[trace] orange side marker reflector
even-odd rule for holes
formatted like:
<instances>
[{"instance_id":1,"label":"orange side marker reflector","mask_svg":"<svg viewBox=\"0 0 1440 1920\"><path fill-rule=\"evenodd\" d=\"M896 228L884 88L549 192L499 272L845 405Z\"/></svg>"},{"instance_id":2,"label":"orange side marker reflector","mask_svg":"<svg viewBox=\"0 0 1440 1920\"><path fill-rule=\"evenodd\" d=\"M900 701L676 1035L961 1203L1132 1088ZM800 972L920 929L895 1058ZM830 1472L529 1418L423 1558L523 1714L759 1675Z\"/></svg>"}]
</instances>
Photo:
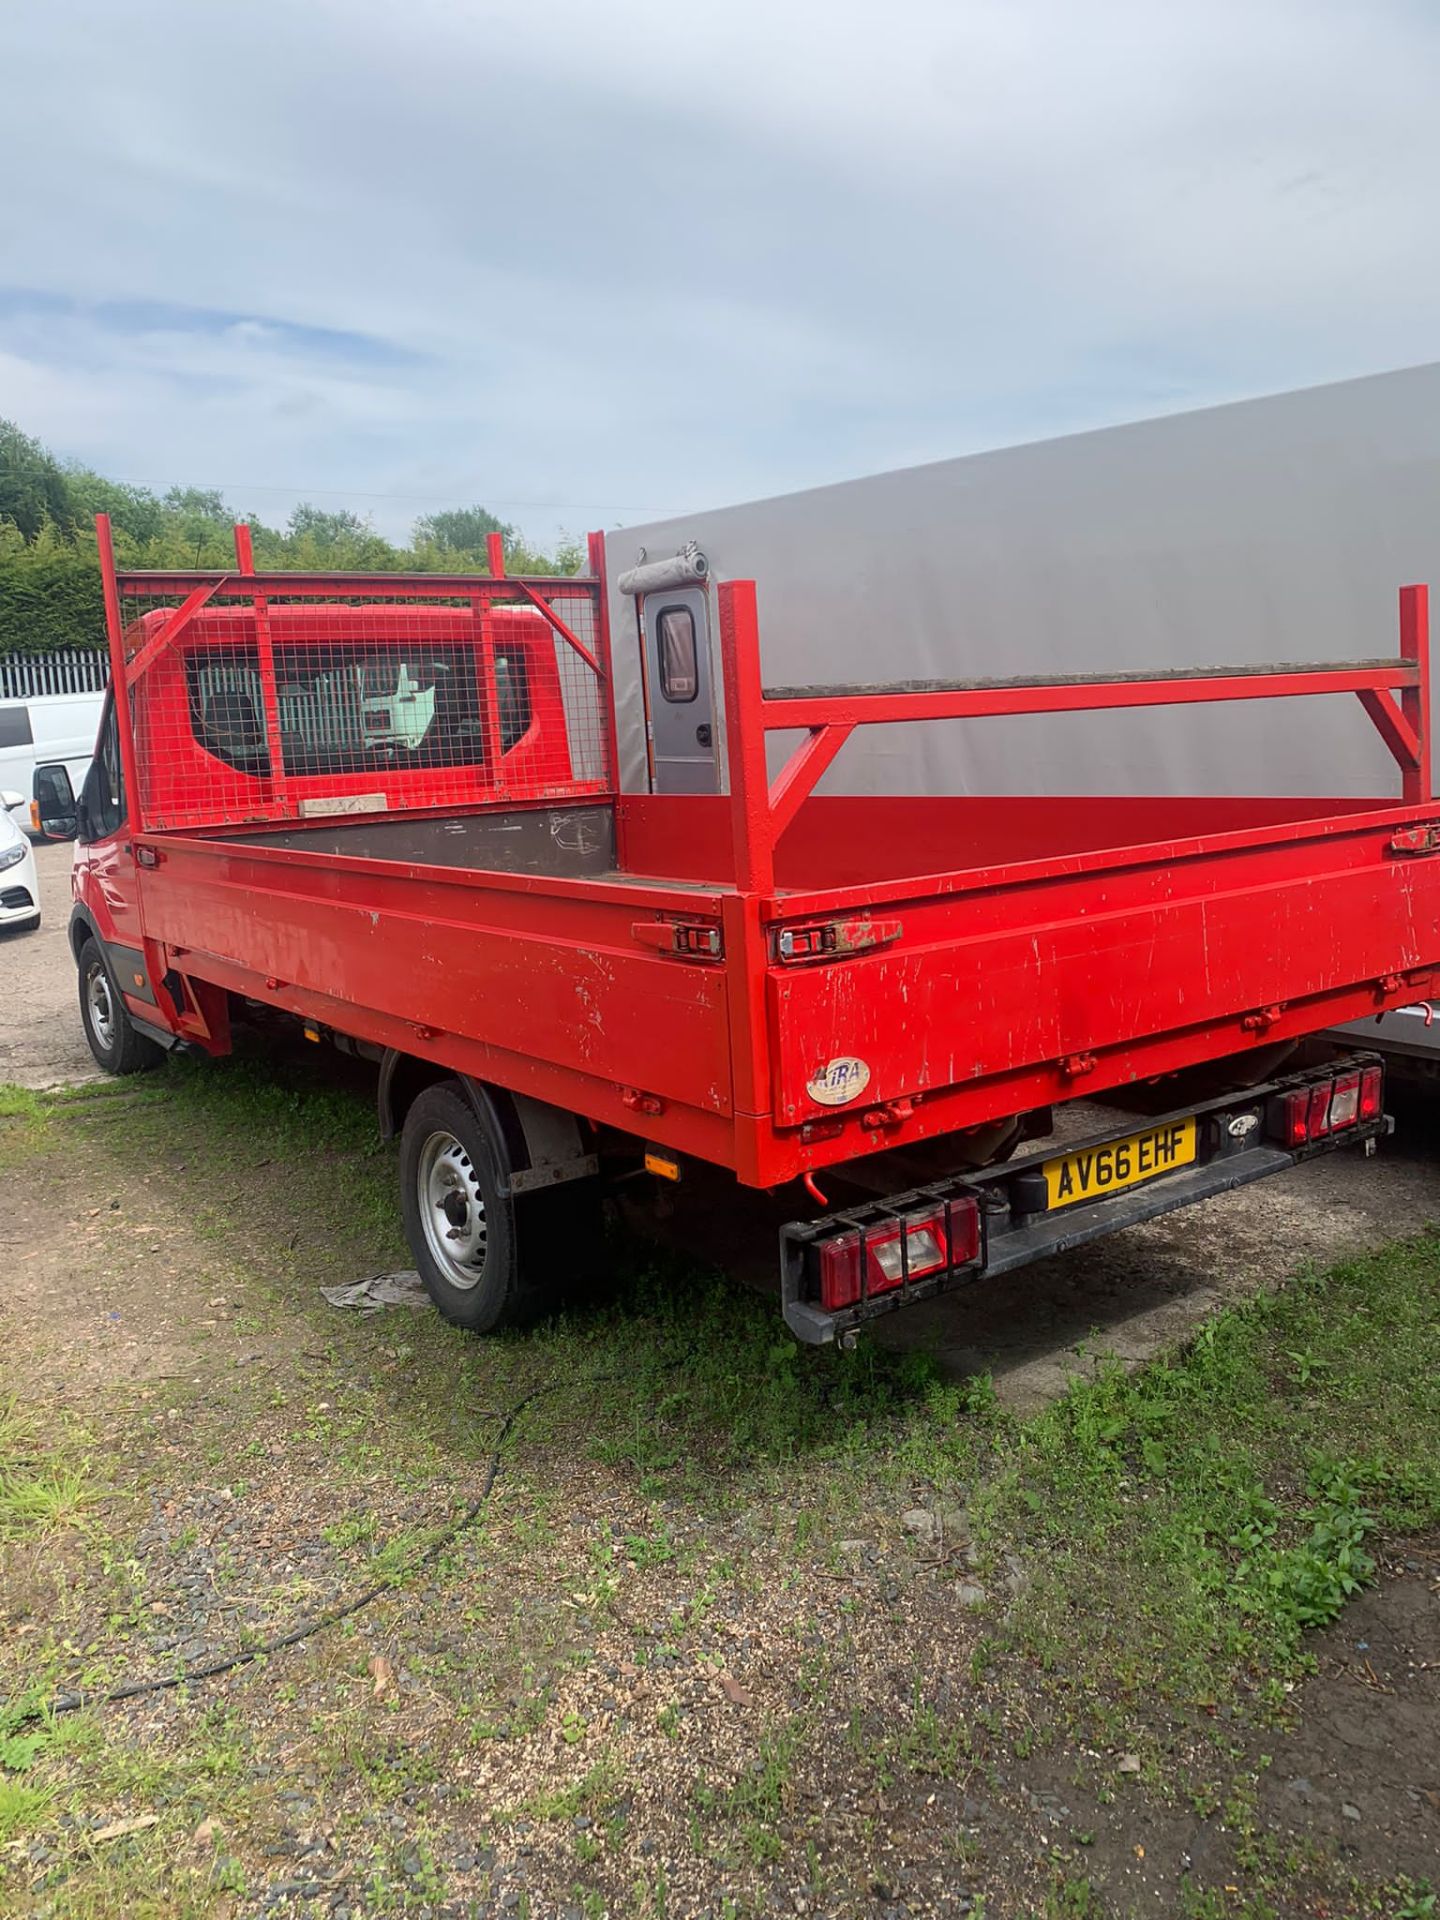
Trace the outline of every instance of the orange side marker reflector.
<instances>
[{"instance_id":1,"label":"orange side marker reflector","mask_svg":"<svg viewBox=\"0 0 1440 1920\"><path fill-rule=\"evenodd\" d=\"M644 1168L650 1173L675 1182L680 1180L680 1165L676 1159L648 1150L644 1153Z\"/></svg>"}]
</instances>

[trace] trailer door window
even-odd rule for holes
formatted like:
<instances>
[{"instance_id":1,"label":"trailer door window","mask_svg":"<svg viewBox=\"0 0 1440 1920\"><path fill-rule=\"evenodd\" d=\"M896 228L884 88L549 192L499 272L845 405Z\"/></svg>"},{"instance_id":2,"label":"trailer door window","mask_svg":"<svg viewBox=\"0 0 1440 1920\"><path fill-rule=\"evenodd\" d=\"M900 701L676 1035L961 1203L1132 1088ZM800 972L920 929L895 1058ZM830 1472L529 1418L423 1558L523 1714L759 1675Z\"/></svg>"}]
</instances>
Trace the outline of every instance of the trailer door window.
<instances>
[{"instance_id":1,"label":"trailer door window","mask_svg":"<svg viewBox=\"0 0 1440 1920\"><path fill-rule=\"evenodd\" d=\"M696 634L693 614L687 606L670 606L661 609L656 618L660 687L663 698L673 704L691 703L698 697L699 683Z\"/></svg>"}]
</instances>

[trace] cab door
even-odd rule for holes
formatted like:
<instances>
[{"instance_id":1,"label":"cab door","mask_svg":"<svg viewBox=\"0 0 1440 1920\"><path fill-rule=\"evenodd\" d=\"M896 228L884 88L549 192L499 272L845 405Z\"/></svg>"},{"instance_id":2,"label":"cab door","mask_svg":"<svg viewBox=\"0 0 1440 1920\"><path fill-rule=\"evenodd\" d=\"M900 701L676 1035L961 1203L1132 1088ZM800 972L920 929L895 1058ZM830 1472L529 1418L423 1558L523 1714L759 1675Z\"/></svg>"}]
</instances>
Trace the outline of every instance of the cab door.
<instances>
[{"instance_id":1,"label":"cab door","mask_svg":"<svg viewBox=\"0 0 1440 1920\"><path fill-rule=\"evenodd\" d=\"M143 1017L154 1018L155 997L144 959L135 862L129 833L128 808L120 756L114 694L107 695L96 750L82 789L81 824L72 879L75 895L90 911L122 990Z\"/></svg>"},{"instance_id":2,"label":"cab door","mask_svg":"<svg viewBox=\"0 0 1440 1920\"><path fill-rule=\"evenodd\" d=\"M707 592L699 587L662 588L646 595L640 603L652 793L696 794L720 792L715 690Z\"/></svg>"}]
</instances>

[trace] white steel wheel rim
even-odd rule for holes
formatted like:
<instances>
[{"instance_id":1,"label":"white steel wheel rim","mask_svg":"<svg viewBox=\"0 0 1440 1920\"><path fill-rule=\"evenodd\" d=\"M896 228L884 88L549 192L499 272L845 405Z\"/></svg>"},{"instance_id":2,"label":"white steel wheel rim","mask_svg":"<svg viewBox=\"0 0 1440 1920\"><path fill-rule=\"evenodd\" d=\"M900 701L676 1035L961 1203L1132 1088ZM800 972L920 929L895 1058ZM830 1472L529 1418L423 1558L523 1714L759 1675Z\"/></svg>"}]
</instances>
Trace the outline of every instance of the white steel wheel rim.
<instances>
[{"instance_id":1,"label":"white steel wheel rim","mask_svg":"<svg viewBox=\"0 0 1440 1920\"><path fill-rule=\"evenodd\" d=\"M96 1038L105 1051L113 1049L115 1036L115 1017L109 982L103 967L96 965L91 970L86 983L86 998L87 1014Z\"/></svg>"},{"instance_id":2,"label":"white steel wheel rim","mask_svg":"<svg viewBox=\"0 0 1440 1920\"><path fill-rule=\"evenodd\" d=\"M427 1251L447 1283L464 1292L476 1288L483 1276L488 1250L488 1231L485 1208L474 1163L456 1135L444 1131L430 1134L422 1144L416 1176L420 1218Z\"/></svg>"}]
</instances>

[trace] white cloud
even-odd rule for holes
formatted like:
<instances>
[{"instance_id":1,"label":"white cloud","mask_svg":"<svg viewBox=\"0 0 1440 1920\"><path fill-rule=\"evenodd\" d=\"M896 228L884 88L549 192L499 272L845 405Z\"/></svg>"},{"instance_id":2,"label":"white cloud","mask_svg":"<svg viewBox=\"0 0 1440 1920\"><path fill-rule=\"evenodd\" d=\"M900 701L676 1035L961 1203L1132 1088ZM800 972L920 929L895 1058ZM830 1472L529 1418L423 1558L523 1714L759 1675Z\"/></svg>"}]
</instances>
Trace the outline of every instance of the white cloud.
<instances>
[{"instance_id":1,"label":"white cloud","mask_svg":"<svg viewBox=\"0 0 1440 1920\"><path fill-rule=\"evenodd\" d=\"M0 409L68 451L149 482L240 483L235 503L280 515L297 495L333 488L395 531L437 501L481 497L536 532L765 492L982 445L1435 357L1440 269L1430 237L1440 165L1440 21L1402 0L1216 0L1200 9L1129 0L768 0L627 0L605 9L577 0L256 1L243 18L166 1L52 0L11 12L0 167L30 185L0 207ZM5 286L49 297L42 314L4 302Z\"/></svg>"}]
</instances>

